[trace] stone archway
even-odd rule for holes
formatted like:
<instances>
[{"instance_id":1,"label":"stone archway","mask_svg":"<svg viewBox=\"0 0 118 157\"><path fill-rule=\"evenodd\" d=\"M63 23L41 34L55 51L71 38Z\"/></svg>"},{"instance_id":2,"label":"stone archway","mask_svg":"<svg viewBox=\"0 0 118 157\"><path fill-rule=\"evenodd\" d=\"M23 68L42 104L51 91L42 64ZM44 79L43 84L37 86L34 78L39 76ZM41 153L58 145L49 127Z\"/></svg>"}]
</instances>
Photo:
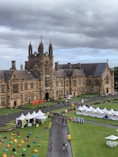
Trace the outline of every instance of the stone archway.
<instances>
[{"instance_id":1,"label":"stone archway","mask_svg":"<svg viewBox=\"0 0 118 157\"><path fill-rule=\"evenodd\" d=\"M16 99L14 102L14 107L18 106L17 105Z\"/></svg>"},{"instance_id":2,"label":"stone archway","mask_svg":"<svg viewBox=\"0 0 118 157\"><path fill-rule=\"evenodd\" d=\"M45 94L45 99L48 100L49 98L49 93L47 91Z\"/></svg>"},{"instance_id":3,"label":"stone archway","mask_svg":"<svg viewBox=\"0 0 118 157\"><path fill-rule=\"evenodd\" d=\"M107 87L106 91L107 95L109 93L109 89Z\"/></svg>"}]
</instances>

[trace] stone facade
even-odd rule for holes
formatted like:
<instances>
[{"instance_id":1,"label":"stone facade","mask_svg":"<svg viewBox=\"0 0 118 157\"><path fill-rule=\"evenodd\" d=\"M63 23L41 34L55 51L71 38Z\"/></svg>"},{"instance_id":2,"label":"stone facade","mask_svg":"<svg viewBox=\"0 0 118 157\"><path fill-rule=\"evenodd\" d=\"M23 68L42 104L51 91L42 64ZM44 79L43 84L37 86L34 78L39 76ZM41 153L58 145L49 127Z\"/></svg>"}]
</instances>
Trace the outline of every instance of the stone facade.
<instances>
[{"instance_id":1,"label":"stone facade","mask_svg":"<svg viewBox=\"0 0 118 157\"><path fill-rule=\"evenodd\" d=\"M72 96L78 96L86 93L99 94L103 95L106 94L110 94L114 93L114 71L108 67L108 63L99 63L79 64L81 63L73 64L69 63L65 64L61 64L55 63L55 68L53 68L53 48L51 42L49 45L48 52L44 52L44 47L42 41L41 41L38 47L37 52L33 52L33 48L31 43L29 44L28 51L28 61L25 62L25 70L21 69L22 70L16 70L16 62L12 60L12 67L8 70L1 70L0 73L0 107L13 107L23 105L30 102L34 100L44 99L48 100L49 99L56 99L60 98L67 97L68 94L72 94Z\"/></svg>"}]
</instances>

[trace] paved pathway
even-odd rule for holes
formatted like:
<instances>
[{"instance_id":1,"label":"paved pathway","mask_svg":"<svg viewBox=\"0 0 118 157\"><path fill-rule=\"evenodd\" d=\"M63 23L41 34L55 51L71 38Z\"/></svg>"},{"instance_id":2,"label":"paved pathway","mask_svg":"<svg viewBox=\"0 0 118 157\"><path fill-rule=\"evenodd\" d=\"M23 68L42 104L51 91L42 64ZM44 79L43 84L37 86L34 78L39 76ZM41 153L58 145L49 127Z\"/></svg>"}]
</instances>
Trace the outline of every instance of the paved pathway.
<instances>
[{"instance_id":1,"label":"paved pathway","mask_svg":"<svg viewBox=\"0 0 118 157\"><path fill-rule=\"evenodd\" d=\"M71 145L69 141L67 140L68 130L67 124L66 122L66 126L62 126L62 117L55 117L57 118L53 118L52 123L51 131L50 132L50 136L48 149L48 153L47 157L72 157ZM68 143L68 148L67 152L66 150L63 150L63 143Z\"/></svg>"}]
</instances>

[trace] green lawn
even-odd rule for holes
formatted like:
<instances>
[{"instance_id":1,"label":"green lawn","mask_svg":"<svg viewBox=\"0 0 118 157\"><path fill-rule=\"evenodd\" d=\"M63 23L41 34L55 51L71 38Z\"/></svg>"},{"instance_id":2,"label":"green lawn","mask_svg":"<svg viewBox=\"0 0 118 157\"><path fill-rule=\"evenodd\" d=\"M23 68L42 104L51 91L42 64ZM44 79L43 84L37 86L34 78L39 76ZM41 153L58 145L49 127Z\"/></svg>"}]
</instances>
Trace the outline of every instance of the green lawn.
<instances>
[{"instance_id":1,"label":"green lawn","mask_svg":"<svg viewBox=\"0 0 118 157\"><path fill-rule=\"evenodd\" d=\"M114 128L110 128L98 125L85 123L83 124L72 122L68 122L69 132L70 133L72 138L71 143L73 155L73 157L108 157L106 156L112 157L117 157L118 151L118 146L114 147L116 148L111 148L107 146L106 147L106 142L105 137L110 135L113 134L118 136L118 132ZM111 124L116 125L118 126L118 121L108 120L109 119L93 118L93 117L77 115L76 112L77 111L72 111L65 114L65 116L76 117L81 117L85 119L86 120L90 120L107 124ZM62 108L60 111L61 112L62 112ZM55 111L58 112L60 112L59 111ZM106 107L107 103L105 106ZM64 108L63 110L65 110Z\"/></svg>"},{"instance_id":2,"label":"green lawn","mask_svg":"<svg viewBox=\"0 0 118 157\"><path fill-rule=\"evenodd\" d=\"M113 128L109 128L101 126L86 123L82 124L73 122L68 122L69 129L69 133L70 133L72 138L71 143L72 147L73 157L105 157L109 156L116 157L118 153L118 146L115 148L109 148L109 147L105 145L105 137L111 135L111 134L118 135L118 132ZM1 137L0 136L1 139L5 139L5 142L0 144L0 156L2 157L3 152L9 155L6 157L11 157L13 153L13 148L15 148L18 157L22 155L23 152L26 156L28 156L33 157L34 153L34 149L38 149L38 155L36 156L47 156L48 145L49 137L49 131L45 131L44 129L44 125L41 125L37 128L36 126L30 127L26 127L22 129L20 128L15 130L15 133L20 132L20 137L16 136L18 135L12 136L12 132L0 133ZM4 152L4 148L10 143L10 137L12 137L17 140L17 143L13 142L13 143L9 149L8 147L8 152ZM30 136L28 142L25 141L19 149L18 146L21 142L23 140L27 137L28 134ZM68 113L66 115L70 116L75 115L76 110ZM50 121L50 119L49 118L46 125L49 125ZM36 143L33 143L33 139L36 139ZM32 132L32 136L28 133ZM101 119L101 121L103 120L105 119ZM38 138L35 136L39 136ZM30 145L30 147L27 146ZM40 148L39 146L40 143Z\"/></svg>"},{"instance_id":3,"label":"green lawn","mask_svg":"<svg viewBox=\"0 0 118 157\"><path fill-rule=\"evenodd\" d=\"M20 112L22 110L15 108L10 109L2 108L4 109L0 109L0 115L4 115L8 113L9 114L15 113L16 112Z\"/></svg>"},{"instance_id":4,"label":"green lawn","mask_svg":"<svg viewBox=\"0 0 118 157\"><path fill-rule=\"evenodd\" d=\"M46 102L46 103L33 106L30 104L25 104L24 107L23 105L21 110L18 106L18 108L14 108L10 109L6 108L0 109L0 115L5 115L7 112L9 114L22 111L24 109L22 108L36 109L40 107L43 108L44 106L48 106L55 105L55 102Z\"/></svg>"},{"instance_id":5,"label":"green lawn","mask_svg":"<svg viewBox=\"0 0 118 157\"><path fill-rule=\"evenodd\" d=\"M106 142L105 137L111 135L111 134L118 135L118 131L117 133L116 129L110 128L105 127L96 125L88 124L86 123L82 124L71 122L68 123L69 129L69 133L70 133L72 138L71 142L73 153L73 157L117 157L118 151L118 146L117 146L114 148L110 148L104 143Z\"/></svg>"},{"instance_id":6,"label":"green lawn","mask_svg":"<svg viewBox=\"0 0 118 157\"><path fill-rule=\"evenodd\" d=\"M118 135L118 133L115 128L111 128L90 124L86 123L82 124L73 122L68 122L69 130L70 135L71 134L72 138L71 142L73 154L73 157L116 157L118 153L118 146L115 148L109 148L105 143L105 137L111 135L111 134ZM7 152L4 152L4 150L10 142L11 132L0 133L0 139L5 141L4 142L0 141L0 156L2 157L5 153L8 155L5 157L10 157L14 154L13 153L12 149L15 148L16 149L17 157L22 156L22 152L23 153L27 156L33 157L34 152L34 148L38 150L38 154L37 157L40 156L46 157L48 148L49 132L44 130L44 125L41 125L37 128L36 126L30 127L25 127L24 129L18 128L20 129L15 130L15 132L19 131L20 133L20 137L16 136L16 135L12 137L17 140L17 143L13 142ZM116 121L97 118L89 117L87 116L77 115L75 110L64 115L74 117L81 117L86 119L84 120L90 120L108 124L113 124L118 126L118 122ZM95 107L99 106L101 108L105 108L109 109L113 108L114 110L118 110L118 101L116 100L114 101L109 102L111 103L102 103L98 105L93 106ZM9 113L18 112L21 110L19 109L15 109L15 108L11 110L5 109L0 110L0 114L4 114ZM18 148L18 145L22 143L20 142L25 139L29 132L32 132L32 135L29 135L29 140L24 142L24 144L22 144L21 148ZM55 110L54 112L63 112L61 111L66 110L69 108L64 108L59 110ZM29 104L28 104L24 107L32 108L34 107ZM53 103L49 102L45 105L54 105ZM48 118L47 125L49 125L50 121ZM36 139L36 143L33 143L33 139ZM35 105L34 109L37 107ZM27 146L30 145L30 147Z\"/></svg>"},{"instance_id":7,"label":"green lawn","mask_svg":"<svg viewBox=\"0 0 118 157\"><path fill-rule=\"evenodd\" d=\"M96 94L83 94L77 97L72 97L72 99L67 100L70 102L71 102L79 100L86 98L91 98L97 96ZM66 100L66 98L60 98L58 101L62 102Z\"/></svg>"},{"instance_id":8,"label":"green lawn","mask_svg":"<svg viewBox=\"0 0 118 157\"><path fill-rule=\"evenodd\" d=\"M37 153L34 152L34 149L38 150L38 154L37 156L47 156L48 145L49 137L49 131L47 131L44 129L44 125L43 124L38 127L34 126L31 127L19 128L15 130L14 131L16 135L12 135L13 131L0 133L0 140L1 138L0 147L0 156L3 157L3 154L7 154L8 155L4 157L12 157L10 156L14 155L18 157L22 156L22 152L23 153L28 157L33 157L34 154L37 154ZM50 121L48 118L48 122L47 120L46 125L49 125ZM21 132L20 133L20 135L17 135L17 131ZM26 141L26 137L29 136L28 141ZM13 152L13 148L15 148L15 153ZM10 148L6 148L8 147L6 146L10 145ZM8 151L6 153L5 149L6 150L5 147ZM14 139L10 140L12 136L12 138ZM20 145L22 146L19 146Z\"/></svg>"},{"instance_id":9,"label":"green lawn","mask_svg":"<svg viewBox=\"0 0 118 157\"><path fill-rule=\"evenodd\" d=\"M109 110L112 108L115 110L118 110L118 102L113 102L109 103L105 103L98 105L97 106L98 107L103 108L105 108ZM97 107L96 106L95 106L93 107Z\"/></svg>"}]
</instances>

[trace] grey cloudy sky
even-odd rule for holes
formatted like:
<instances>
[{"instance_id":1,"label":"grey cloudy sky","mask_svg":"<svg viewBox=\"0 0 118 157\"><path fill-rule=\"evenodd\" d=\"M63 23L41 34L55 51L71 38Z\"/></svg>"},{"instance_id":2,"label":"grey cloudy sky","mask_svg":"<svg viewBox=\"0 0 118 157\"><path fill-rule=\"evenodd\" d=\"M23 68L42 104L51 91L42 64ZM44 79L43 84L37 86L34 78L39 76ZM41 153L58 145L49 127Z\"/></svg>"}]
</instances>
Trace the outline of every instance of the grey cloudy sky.
<instances>
[{"instance_id":1,"label":"grey cloudy sky","mask_svg":"<svg viewBox=\"0 0 118 157\"><path fill-rule=\"evenodd\" d=\"M67 62L76 63L82 63L105 62L108 60L110 67L118 66L118 0L107 1L109 0L46 0L1 0L0 3L0 69L9 69L11 66L11 60L16 60L17 69L20 69L20 64L27 60L28 52L28 46L31 41L33 47L33 51L37 51L42 35L45 51L48 51L48 46L51 40L54 51L54 62L58 61L60 63L69 63Z\"/></svg>"}]
</instances>

